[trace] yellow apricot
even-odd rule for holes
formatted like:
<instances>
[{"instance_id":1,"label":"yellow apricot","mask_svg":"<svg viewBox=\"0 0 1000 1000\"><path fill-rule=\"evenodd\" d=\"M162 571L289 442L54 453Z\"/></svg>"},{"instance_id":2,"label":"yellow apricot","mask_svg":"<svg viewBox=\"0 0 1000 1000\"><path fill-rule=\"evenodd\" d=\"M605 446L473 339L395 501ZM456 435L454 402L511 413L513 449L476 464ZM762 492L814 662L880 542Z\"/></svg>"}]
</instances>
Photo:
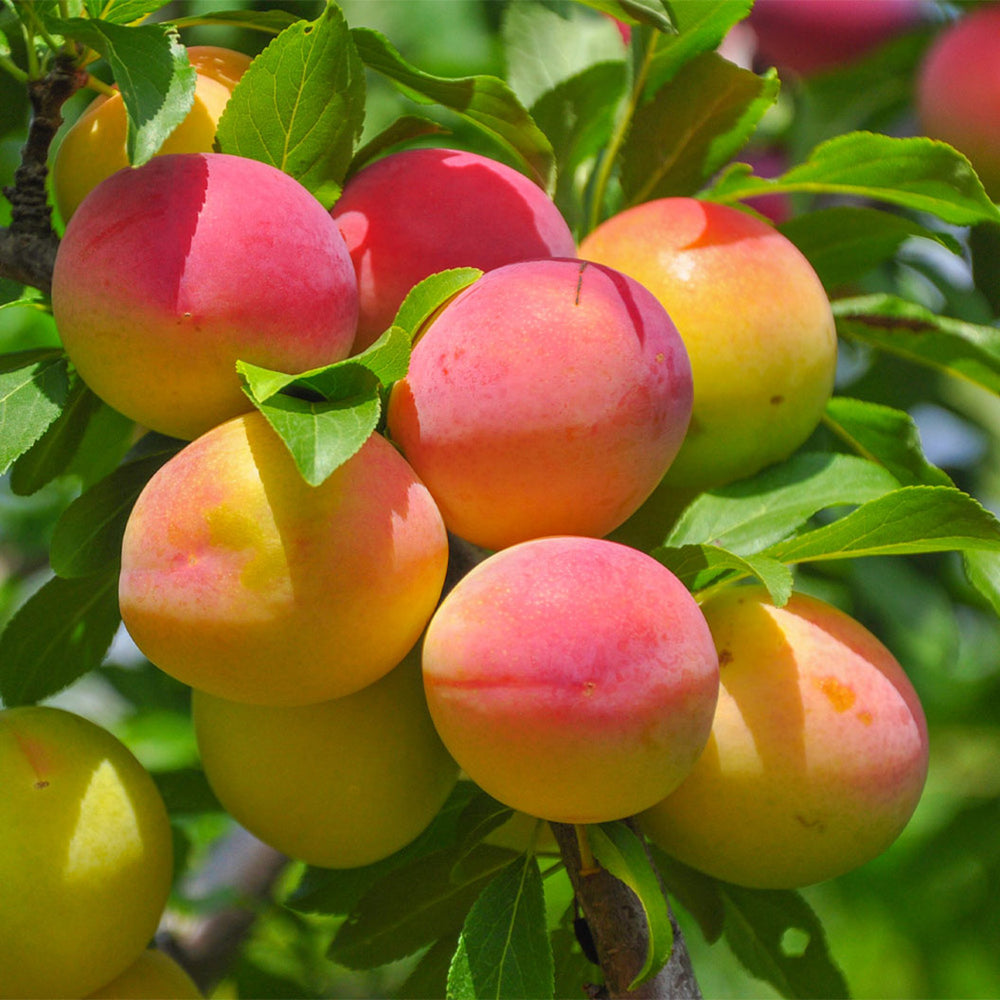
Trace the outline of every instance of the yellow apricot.
<instances>
[{"instance_id":1,"label":"yellow apricot","mask_svg":"<svg viewBox=\"0 0 1000 1000\"><path fill-rule=\"evenodd\" d=\"M87 996L86 1000L201 1000L203 995L188 975L175 960L164 953L153 949L147 949L121 975Z\"/></svg>"}]
</instances>

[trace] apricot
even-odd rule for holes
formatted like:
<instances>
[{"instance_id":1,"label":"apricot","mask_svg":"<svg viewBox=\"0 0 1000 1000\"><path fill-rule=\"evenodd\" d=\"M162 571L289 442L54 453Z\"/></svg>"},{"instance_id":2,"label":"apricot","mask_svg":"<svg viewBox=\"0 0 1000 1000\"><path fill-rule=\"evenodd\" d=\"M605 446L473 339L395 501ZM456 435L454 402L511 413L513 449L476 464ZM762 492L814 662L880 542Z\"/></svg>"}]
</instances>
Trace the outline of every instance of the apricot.
<instances>
[{"instance_id":1,"label":"apricot","mask_svg":"<svg viewBox=\"0 0 1000 1000\"><path fill-rule=\"evenodd\" d=\"M458 768L441 743L430 718L422 688L419 653L413 652L385 677L355 693L341 698L303 707L264 707L233 702L195 691L192 704L197 738L205 773L219 800L236 820L262 840L291 857L322 867L348 868L372 863L394 853L419 835L437 814L458 779Z\"/></svg>"},{"instance_id":2,"label":"apricot","mask_svg":"<svg viewBox=\"0 0 1000 1000\"><path fill-rule=\"evenodd\" d=\"M164 953L154 949L147 949L118 977L87 996L86 1000L172 1000L201 1000L203 995L192 980L176 961Z\"/></svg>"},{"instance_id":3,"label":"apricot","mask_svg":"<svg viewBox=\"0 0 1000 1000\"><path fill-rule=\"evenodd\" d=\"M149 480L130 514L123 541L119 595L123 622L136 643L154 664L188 685L231 700L278 705L301 705L347 695L378 679L396 665L419 638L438 601L447 563L447 539L440 515L425 487L392 446L377 434L318 488L305 484L285 446L261 414L255 412L222 424L184 448Z\"/></svg>"},{"instance_id":4,"label":"apricot","mask_svg":"<svg viewBox=\"0 0 1000 1000\"><path fill-rule=\"evenodd\" d=\"M942 31L930 49L917 76L916 106L921 123L927 135L947 142L966 155L977 172L991 198L1000 201L1000 135L997 124L1000 120L1000 4L985 4L974 9Z\"/></svg>"},{"instance_id":5,"label":"apricot","mask_svg":"<svg viewBox=\"0 0 1000 1000\"><path fill-rule=\"evenodd\" d=\"M807 75L850 63L916 24L920 16L920 0L756 0L748 21L756 32L758 59L802 75Z\"/></svg>"},{"instance_id":6,"label":"apricot","mask_svg":"<svg viewBox=\"0 0 1000 1000\"><path fill-rule=\"evenodd\" d=\"M332 212L345 238L358 276L360 311L355 351L363 350L387 329L410 288L433 273L465 265L486 271L521 260L555 256L575 256L576 248L570 229L551 199L533 181L507 165L482 155L450 149L425 148L396 152L363 168L348 181Z\"/></svg>"},{"instance_id":7,"label":"apricot","mask_svg":"<svg viewBox=\"0 0 1000 1000\"><path fill-rule=\"evenodd\" d=\"M707 625L695 601L671 572L646 554L608 540L552 536L519 544L489 557L464 577L444 600L428 626L423 648L423 675L429 710L444 744L468 776L493 797L516 810L552 821L585 823L609 821L631 815L658 802L687 775L708 738L718 689L718 663Z\"/></svg>"},{"instance_id":8,"label":"apricot","mask_svg":"<svg viewBox=\"0 0 1000 1000\"><path fill-rule=\"evenodd\" d=\"M120 93L96 97L65 134L57 150L52 167L53 194L63 221L67 223L85 196L99 183L118 170L129 166L126 150L126 110ZM197 73L193 105L186 117L169 135L156 155L176 153L211 152L218 123L234 88L251 61L249 56L231 49L213 46L191 46L187 51L189 61Z\"/></svg>"},{"instance_id":9,"label":"apricot","mask_svg":"<svg viewBox=\"0 0 1000 1000\"><path fill-rule=\"evenodd\" d=\"M407 377L395 384L388 407L388 431L437 500L448 529L478 545L493 550L538 536L557 534L603 536L627 518L655 487L680 447L688 422L692 396L690 364L674 325L654 297L636 282L611 269L572 259L540 259L491 270L451 301L416 341Z\"/></svg>"},{"instance_id":10,"label":"apricot","mask_svg":"<svg viewBox=\"0 0 1000 1000\"><path fill-rule=\"evenodd\" d=\"M907 823L921 794L927 769L927 732L923 711L913 687L893 655L855 619L817 599L796 593L784 608L773 607L761 587L733 587L702 606L719 654L721 685L712 734L692 772L673 793L641 816L642 827L657 844L686 864L733 883L760 888L793 888L827 880L859 866L888 848Z\"/></svg>"},{"instance_id":11,"label":"apricot","mask_svg":"<svg viewBox=\"0 0 1000 1000\"><path fill-rule=\"evenodd\" d=\"M606 220L581 242L580 256L620 269L651 289L672 317L690 356L694 382L693 410L687 437L663 482L667 487L700 490L743 478L787 457L808 438L820 420L833 387L837 350L834 320L823 286L805 257L789 240L760 220L732 207L686 198L666 198L643 203Z\"/></svg>"},{"instance_id":12,"label":"apricot","mask_svg":"<svg viewBox=\"0 0 1000 1000\"><path fill-rule=\"evenodd\" d=\"M238 359L286 372L300 372L340 360L350 352L357 315L356 279L342 237L326 211L306 188L271 165L232 155L191 153L158 156L141 168L119 171L92 191L71 220L56 257L52 288L53 312L65 349L85 382L110 405L150 429L189 439L250 408L234 366Z\"/></svg>"},{"instance_id":13,"label":"apricot","mask_svg":"<svg viewBox=\"0 0 1000 1000\"><path fill-rule=\"evenodd\" d=\"M19 707L0 711L0 966L0 998L80 997L114 978L139 956L156 930L172 881L172 836L165 806L151 778L125 746L103 728L73 713L50 707Z\"/></svg>"}]
</instances>

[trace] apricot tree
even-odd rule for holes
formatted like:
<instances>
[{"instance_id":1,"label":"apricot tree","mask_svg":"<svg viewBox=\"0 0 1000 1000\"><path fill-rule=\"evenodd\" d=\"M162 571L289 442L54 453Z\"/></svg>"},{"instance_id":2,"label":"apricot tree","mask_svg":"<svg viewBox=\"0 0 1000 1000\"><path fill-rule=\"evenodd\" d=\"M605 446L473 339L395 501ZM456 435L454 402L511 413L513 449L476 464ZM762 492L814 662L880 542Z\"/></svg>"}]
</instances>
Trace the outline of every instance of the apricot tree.
<instances>
[{"instance_id":1,"label":"apricot tree","mask_svg":"<svg viewBox=\"0 0 1000 1000\"><path fill-rule=\"evenodd\" d=\"M984 455L1000 453L994 398L1000 394L1000 272L992 257L1000 214L963 151L905 130L925 49L945 28L901 1L876 35L845 29L804 47L819 56L800 76L769 66L767 30L784 6L739 0L598 0L406 6L412 18L492 15L503 62L431 68L390 40L351 0L191 10L156 0L4 0L0 6L0 163L10 173L0 230L0 526L0 598L0 871L18 890L0 902L0 996L111 995L143 988L259 996L690 997L713 976L711 943L724 939L746 972L786 997L846 996L849 990L809 888L890 856L935 772L935 727L955 721L964 691L923 624L936 614L996 695L986 651L1000 638L1000 489ZM781 196L789 217L777 225L753 207ZM765 178L750 166L778 148L785 168ZM972 459L941 444L948 413ZM183 968L141 950L154 939ZM169 849L161 797L174 833L172 893ZM843 23L853 5L824 4Z\"/></svg>"}]
</instances>

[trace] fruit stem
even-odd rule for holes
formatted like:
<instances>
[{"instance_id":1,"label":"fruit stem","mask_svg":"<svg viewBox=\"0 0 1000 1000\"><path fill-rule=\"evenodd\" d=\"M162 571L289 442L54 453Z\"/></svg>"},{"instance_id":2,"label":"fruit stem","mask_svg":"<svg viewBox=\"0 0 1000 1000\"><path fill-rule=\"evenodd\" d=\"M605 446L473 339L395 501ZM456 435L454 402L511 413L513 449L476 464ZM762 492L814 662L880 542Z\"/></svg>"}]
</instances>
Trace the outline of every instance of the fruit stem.
<instances>
[{"instance_id":1,"label":"fruit stem","mask_svg":"<svg viewBox=\"0 0 1000 1000\"><path fill-rule=\"evenodd\" d=\"M575 823L574 828L581 860L580 871L580 876L586 876L600 871L600 867L593 854L585 825Z\"/></svg>"}]
</instances>

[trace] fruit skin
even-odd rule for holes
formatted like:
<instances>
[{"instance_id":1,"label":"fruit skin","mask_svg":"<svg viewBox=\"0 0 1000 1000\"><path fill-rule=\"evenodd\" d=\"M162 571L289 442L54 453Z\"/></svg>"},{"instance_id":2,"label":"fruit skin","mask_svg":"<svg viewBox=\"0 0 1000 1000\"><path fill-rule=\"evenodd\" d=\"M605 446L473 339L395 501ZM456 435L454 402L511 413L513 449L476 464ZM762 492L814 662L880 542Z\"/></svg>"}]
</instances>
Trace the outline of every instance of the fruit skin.
<instances>
[{"instance_id":1,"label":"fruit skin","mask_svg":"<svg viewBox=\"0 0 1000 1000\"><path fill-rule=\"evenodd\" d=\"M202 1000L203 995L191 979L175 960L164 953L154 949L147 949L118 977L87 996L86 1000L182 1000Z\"/></svg>"},{"instance_id":2,"label":"fruit skin","mask_svg":"<svg viewBox=\"0 0 1000 1000\"><path fill-rule=\"evenodd\" d=\"M457 782L458 768L441 743L428 714L422 687L418 652L413 652L385 677L352 695L318 704L291 708L262 707L231 702L195 691L191 705L205 775L227 811L260 839L294 858L322 867L345 868L373 863L404 847L428 826Z\"/></svg>"},{"instance_id":3,"label":"fruit skin","mask_svg":"<svg viewBox=\"0 0 1000 1000\"><path fill-rule=\"evenodd\" d=\"M641 826L656 843L683 862L726 881L758 888L794 888L829 879L855 868L882 852L901 832L917 804L926 777L928 744L925 717L914 689L893 655L866 629L843 612L814 598L796 593L784 608L773 608L761 587L736 587L719 595L702 606L719 654L721 687L711 738L690 775L674 793L642 815Z\"/></svg>"},{"instance_id":4,"label":"fruit skin","mask_svg":"<svg viewBox=\"0 0 1000 1000\"><path fill-rule=\"evenodd\" d=\"M758 56L761 61L803 75L807 75L839 66L855 60L917 23L921 13L920 0L756 0L748 22L756 31Z\"/></svg>"},{"instance_id":5,"label":"fruit skin","mask_svg":"<svg viewBox=\"0 0 1000 1000\"><path fill-rule=\"evenodd\" d=\"M647 290L617 271L573 259L544 259L514 264L489 272L451 301L416 341L408 375L394 386L388 409L388 431L436 498L449 530L478 545L492 549L551 534L605 535L628 517L654 488L679 448L689 421L692 389L690 367L685 349L669 316Z\"/></svg>"},{"instance_id":6,"label":"fruit skin","mask_svg":"<svg viewBox=\"0 0 1000 1000\"><path fill-rule=\"evenodd\" d=\"M666 198L643 203L606 220L581 242L580 256L620 269L648 287L667 309L687 347L694 379L694 400L689 433L663 481L666 487L700 490L749 476L792 453L816 428L832 390L837 356L836 332L828 298L809 262L791 242L764 222L734 208L689 198Z\"/></svg>"},{"instance_id":7,"label":"fruit skin","mask_svg":"<svg viewBox=\"0 0 1000 1000\"><path fill-rule=\"evenodd\" d=\"M283 442L257 412L226 422L185 447L150 479L131 512L124 535L119 593L123 622L138 646L157 666L189 685L232 700L275 705L308 704L346 695L378 679L396 665L416 642L435 608L447 565L447 539L440 515L425 487L391 445L376 434L318 488L304 482Z\"/></svg>"},{"instance_id":8,"label":"fruit skin","mask_svg":"<svg viewBox=\"0 0 1000 1000\"><path fill-rule=\"evenodd\" d=\"M1000 4L986 4L970 11L958 21L942 31L929 51L918 74L916 96L917 113L927 135L948 142L969 158L991 198L1000 201L1000 134L996 123L1000 120Z\"/></svg>"},{"instance_id":9,"label":"fruit skin","mask_svg":"<svg viewBox=\"0 0 1000 1000\"><path fill-rule=\"evenodd\" d=\"M250 407L234 367L238 359L286 372L299 372L340 360L350 352L357 315L356 279L341 235L320 203L294 179L265 163L231 155L190 153L156 157L139 169L120 171L94 189L71 220L56 257L53 280L53 312L65 349L86 383L110 405L153 430L188 440Z\"/></svg>"},{"instance_id":10,"label":"fruit skin","mask_svg":"<svg viewBox=\"0 0 1000 1000\"><path fill-rule=\"evenodd\" d=\"M363 350L389 327L409 288L435 272L469 265L486 271L521 260L554 256L576 256L576 245L566 222L543 190L515 169L485 156L451 149L407 149L372 163L350 178L332 212L343 233L358 275L360 311L355 351Z\"/></svg>"},{"instance_id":11,"label":"fruit skin","mask_svg":"<svg viewBox=\"0 0 1000 1000\"><path fill-rule=\"evenodd\" d=\"M85 197L95 186L118 170L129 166L126 150L126 113L122 96L118 93L95 98L64 136L53 160L52 171L53 194L62 219L67 222ZM238 51L215 46L192 46L187 49L188 58L197 73L193 105L187 116L166 139L156 155L212 151L218 122L237 83L251 61L250 57Z\"/></svg>"},{"instance_id":12,"label":"fruit skin","mask_svg":"<svg viewBox=\"0 0 1000 1000\"><path fill-rule=\"evenodd\" d=\"M0 998L82 996L118 975L142 952L155 931L171 886L173 861L171 831L164 804L150 776L128 750L106 730L77 715L51 707L19 707L0 711L0 883Z\"/></svg>"},{"instance_id":13,"label":"fruit skin","mask_svg":"<svg viewBox=\"0 0 1000 1000\"><path fill-rule=\"evenodd\" d=\"M469 777L503 804L546 820L576 823L604 822L631 815L658 802L686 776L708 737L718 688L718 665L710 634L697 604L673 574L646 554L605 540L554 536L526 542L491 556L465 576L443 601L427 629L423 650L424 683L431 715L445 745Z\"/></svg>"}]
</instances>

